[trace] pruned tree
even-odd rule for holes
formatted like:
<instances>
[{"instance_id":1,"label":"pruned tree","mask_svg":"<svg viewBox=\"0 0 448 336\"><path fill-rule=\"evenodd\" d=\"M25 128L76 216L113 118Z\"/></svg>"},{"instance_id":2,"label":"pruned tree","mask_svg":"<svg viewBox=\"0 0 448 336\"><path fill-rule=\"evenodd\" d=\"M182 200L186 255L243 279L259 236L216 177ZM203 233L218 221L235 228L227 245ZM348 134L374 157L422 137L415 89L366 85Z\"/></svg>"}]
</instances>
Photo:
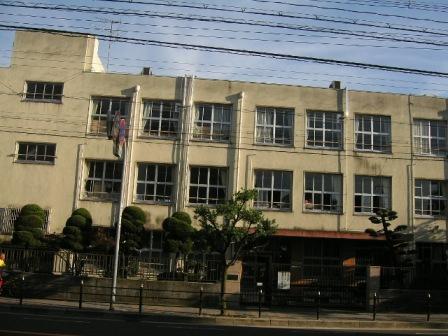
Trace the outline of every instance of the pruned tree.
<instances>
[{"instance_id":1,"label":"pruned tree","mask_svg":"<svg viewBox=\"0 0 448 336\"><path fill-rule=\"evenodd\" d=\"M39 205L35 204L29 204L24 206L21 210L19 215L14 224L14 229L12 241L12 244L25 247L37 247L41 246L43 237L44 235L43 231L43 227L45 220L45 212Z\"/></svg>"},{"instance_id":2,"label":"pruned tree","mask_svg":"<svg viewBox=\"0 0 448 336\"><path fill-rule=\"evenodd\" d=\"M393 267L408 266L412 263L412 256L416 253L411 247L411 243L413 240L413 234L409 232L407 225L399 225L393 229L390 229L391 225L390 222L398 218L396 211L385 209L379 209L375 216L371 216L369 219L373 224L382 226L381 230L370 229L372 228L366 229L366 232L373 236L385 235L390 263Z\"/></svg>"},{"instance_id":3,"label":"pruned tree","mask_svg":"<svg viewBox=\"0 0 448 336\"><path fill-rule=\"evenodd\" d=\"M146 215L144 211L140 208L136 206L128 206L123 210L122 217L121 227L120 245L124 254L128 255L133 253L137 250L141 248L145 229L144 225L146 221Z\"/></svg>"},{"instance_id":4,"label":"pruned tree","mask_svg":"<svg viewBox=\"0 0 448 336\"><path fill-rule=\"evenodd\" d=\"M195 217L198 221L200 226L199 235L203 244L205 244L211 252L217 252L220 257L221 270L220 274L221 282L220 294L221 304L221 314L224 314L226 306L224 298L226 290L226 281L228 268L236 262L241 256L243 252L256 246L260 241L276 232L276 226L274 222L265 218L260 210L252 207L251 204L257 195L257 191L244 189L234 194L231 199L222 204L212 208L203 205L199 206L195 209Z\"/></svg>"},{"instance_id":5,"label":"pruned tree","mask_svg":"<svg viewBox=\"0 0 448 336\"><path fill-rule=\"evenodd\" d=\"M164 243L164 251L171 253L176 253L176 255L182 254L183 256L187 256L191 251L193 246L193 242L192 238L195 230L192 225L192 221L190 215L185 212L175 212L172 216L167 218L163 221L162 226L165 234Z\"/></svg>"},{"instance_id":6,"label":"pruned tree","mask_svg":"<svg viewBox=\"0 0 448 336\"><path fill-rule=\"evenodd\" d=\"M92 227L92 217L89 211L83 208L80 208L73 211L71 216L66 220L66 225L63 230L63 236L61 245L65 248L76 252L80 252L86 250L89 246L91 241Z\"/></svg>"}]
</instances>

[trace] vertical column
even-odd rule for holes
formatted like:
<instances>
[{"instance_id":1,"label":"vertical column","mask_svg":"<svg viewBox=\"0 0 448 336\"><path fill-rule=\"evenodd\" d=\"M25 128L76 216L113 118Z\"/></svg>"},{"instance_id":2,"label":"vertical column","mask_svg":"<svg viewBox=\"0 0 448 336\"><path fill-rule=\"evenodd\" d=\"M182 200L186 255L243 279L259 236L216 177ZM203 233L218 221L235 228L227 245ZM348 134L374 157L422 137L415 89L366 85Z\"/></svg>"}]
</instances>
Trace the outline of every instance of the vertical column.
<instances>
[{"instance_id":1,"label":"vertical column","mask_svg":"<svg viewBox=\"0 0 448 336\"><path fill-rule=\"evenodd\" d=\"M182 211L185 207L188 194L188 177L189 155L189 147L191 135L193 128L194 117L193 108L193 93L194 77L185 76L183 83L182 111L180 127L179 148L178 162L177 163L178 171L176 189L176 211Z\"/></svg>"},{"instance_id":2,"label":"vertical column","mask_svg":"<svg viewBox=\"0 0 448 336\"><path fill-rule=\"evenodd\" d=\"M244 92L241 92L238 97L236 110L234 115L234 119L235 129L233 142L234 144L234 150L233 165L231 174L232 178L231 190L229 190L229 196L238 191L240 187L239 178L240 168L241 164L240 159L241 161L240 155L241 151L240 146L241 148L241 134L243 113L244 103Z\"/></svg>"},{"instance_id":3,"label":"vertical column","mask_svg":"<svg viewBox=\"0 0 448 336\"><path fill-rule=\"evenodd\" d=\"M83 168L84 152L85 144L78 144L77 159L76 174L75 189L75 193L73 201L73 207L72 211L76 210L79 206L79 201L80 195L82 188Z\"/></svg>"}]
</instances>

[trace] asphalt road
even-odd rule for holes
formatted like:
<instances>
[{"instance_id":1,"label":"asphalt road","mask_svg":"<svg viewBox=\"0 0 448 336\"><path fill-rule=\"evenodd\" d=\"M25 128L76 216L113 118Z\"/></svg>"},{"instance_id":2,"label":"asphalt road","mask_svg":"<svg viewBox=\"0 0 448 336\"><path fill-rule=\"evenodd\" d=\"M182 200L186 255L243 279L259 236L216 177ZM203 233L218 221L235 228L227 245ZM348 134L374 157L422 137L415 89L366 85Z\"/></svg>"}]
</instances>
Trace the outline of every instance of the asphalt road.
<instances>
[{"instance_id":1,"label":"asphalt road","mask_svg":"<svg viewBox=\"0 0 448 336\"><path fill-rule=\"evenodd\" d=\"M308 330L278 328L244 327L237 327L214 325L203 325L183 322L179 323L154 321L132 317L126 318L72 316L61 314L55 315L14 312L1 312L0 323L0 335L47 336L104 335L111 336L115 335L130 336L135 335L144 336L148 335L167 336L201 336L205 335L222 336L255 336L312 335L356 335L362 336L373 335L377 336L382 335L448 335L444 332L399 330L390 331L356 330L306 329Z\"/></svg>"}]
</instances>

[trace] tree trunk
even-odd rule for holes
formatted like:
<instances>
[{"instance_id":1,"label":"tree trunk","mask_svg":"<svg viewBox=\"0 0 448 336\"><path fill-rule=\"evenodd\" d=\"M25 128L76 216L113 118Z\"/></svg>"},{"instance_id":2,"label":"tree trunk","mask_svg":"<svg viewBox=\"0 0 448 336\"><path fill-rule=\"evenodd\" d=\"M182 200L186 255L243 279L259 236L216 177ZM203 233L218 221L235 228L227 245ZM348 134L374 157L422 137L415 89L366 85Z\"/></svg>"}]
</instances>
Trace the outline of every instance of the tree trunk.
<instances>
[{"instance_id":1,"label":"tree trunk","mask_svg":"<svg viewBox=\"0 0 448 336\"><path fill-rule=\"evenodd\" d=\"M220 303L220 310L221 315L224 315L225 313L226 305L225 301L226 281L228 267L226 263L226 261L225 260L222 264L221 281Z\"/></svg>"}]
</instances>

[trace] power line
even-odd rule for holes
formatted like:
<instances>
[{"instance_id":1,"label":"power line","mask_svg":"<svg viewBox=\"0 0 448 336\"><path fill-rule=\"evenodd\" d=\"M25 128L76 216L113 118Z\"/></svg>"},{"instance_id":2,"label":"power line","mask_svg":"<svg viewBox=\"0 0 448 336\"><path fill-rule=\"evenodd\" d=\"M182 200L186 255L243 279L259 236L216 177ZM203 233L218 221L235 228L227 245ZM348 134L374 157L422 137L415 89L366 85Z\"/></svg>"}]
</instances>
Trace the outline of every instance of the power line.
<instances>
[{"instance_id":1,"label":"power line","mask_svg":"<svg viewBox=\"0 0 448 336\"><path fill-rule=\"evenodd\" d=\"M429 76L444 77L448 77L448 73L436 71L399 67L357 62L345 61L313 57L294 55L276 53L244 49L228 48L194 44L160 41L147 39L124 37L115 37L110 35L96 34L97 38L105 40L112 40L125 43L149 45L154 45L163 47L176 48L222 53L226 53L236 55L255 56L259 57L289 60L303 62L308 62L358 68L378 70L411 74ZM40 28L6 25L0 24L0 27L21 30L39 31L57 35L72 36L73 38L73 33L56 31Z\"/></svg>"}]
</instances>

